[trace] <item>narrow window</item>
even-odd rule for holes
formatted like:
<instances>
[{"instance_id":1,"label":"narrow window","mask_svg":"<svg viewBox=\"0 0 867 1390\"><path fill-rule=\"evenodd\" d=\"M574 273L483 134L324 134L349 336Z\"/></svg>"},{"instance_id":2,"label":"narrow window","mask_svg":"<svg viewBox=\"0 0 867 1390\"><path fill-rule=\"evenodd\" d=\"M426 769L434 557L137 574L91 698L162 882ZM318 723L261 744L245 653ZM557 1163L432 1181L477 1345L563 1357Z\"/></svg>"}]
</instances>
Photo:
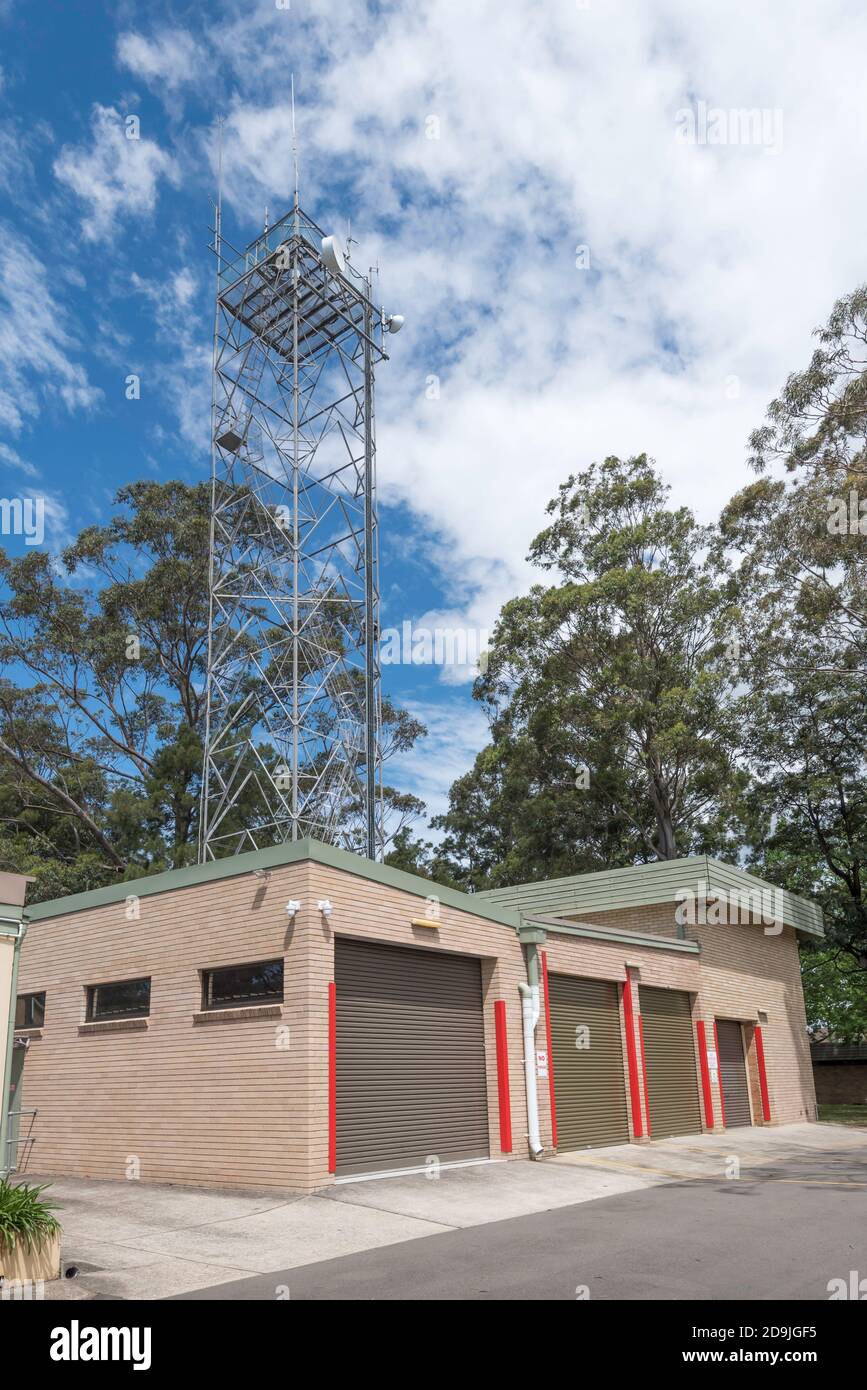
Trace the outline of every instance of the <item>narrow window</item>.
<instances>
[{"instance_id":1,"label":"narrow window","mask_svg":"<svg viewBox=\"0 0 867 1390\"><path fill-rule=\"evenodd\" d=\"M151 981L150 977L88 986L87 991L87 1021L93 1021L137 1017L145 1017L149 1014Z\"/></svg>"},{"instance_id":2,"label":"narrow window","mask_svg":"<svg viewBox=\"0 0 867 1390\"><path fill-rule=\"evenodd\" d=\"M202 1006L204 1010L237 1007L258 1003L283 1002L283 959L202 971L203 991Z\"/></svg>"},{"instance_id":3,"label":"narrow window","mask_svg":"<svg viewBox=\"0 0 867 1390\"><path fill-rule=\"evenodd\" d=\"M28 1029L41 1028L44 1022L46 993L42 992L25 994L17 996L16 1004L15 1029Z\"/></svg>"}]
</instances>

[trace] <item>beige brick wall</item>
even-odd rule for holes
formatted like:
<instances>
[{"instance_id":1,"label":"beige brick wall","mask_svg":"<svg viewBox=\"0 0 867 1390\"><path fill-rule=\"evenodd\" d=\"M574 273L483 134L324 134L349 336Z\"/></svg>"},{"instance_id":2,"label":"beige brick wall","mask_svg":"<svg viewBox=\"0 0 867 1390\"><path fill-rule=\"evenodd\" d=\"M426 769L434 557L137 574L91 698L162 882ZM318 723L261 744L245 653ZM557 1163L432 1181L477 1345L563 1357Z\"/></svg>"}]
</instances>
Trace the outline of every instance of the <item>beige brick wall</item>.
<instances>
[{"instance_id":1,"label":"beige brick wall","mask_svg":"<svg viewBox=\"0 0 867 1390\"><path fill-rule=\"evenodd\" d=\"M24 1108L37 1106L36 1143L29 1165L32 1171L122 1179L137 1162L141 1179L214 1186L297 1187L306 1182L309 1133L305 1115L307 1019L305 973L298 969L284 903L291 897L309 901L307 864L278 868L267 881L246 875L139 899L140 919L127 920L124 902L30 924L22 951L18 990L47 992L43 1036L33 1038L25 1061L22 1087ZM278 1017L258 1017L203 1024L193 1022L201 1002L200 969L277 957L285 953L285 1002ZM85 985L151 975L151 1010L146 1031L78 1034L85 1017ZM289 1047L278 1029L289 1027Z\"/></svg>"},{"instance_id":2,"label":"beige brick wall","mask_svg":"<svg viewBox=\"0 0 867 1390\"><path fill-rule=\"evenodd\" d=\"M424 898L315 862L275 868L266 878L242 875L139 899L139 917L117 904L31 923L22 951L19 990L47 993L45 1028L31 1043L23 1071L23 1106L40 1108L29 1171L119 1179L134 1165L141 1179L209 1186L313 1190L332 1181L328 1169L328 984L334 977L334 940L338 934L471 955L481 960L491 1156L501 1156L493 1003L502 998L506 1006L511 1096L512 1156L528 1156L519 984L526 979L523 951L512 928L442 905L437 930L410 925L425 912ZM761 1009L773 1123L813 1117L814 1094L794 933L771 936L752 926L690 928L702 941L701 957L629 944L550 934L547 941L548 970L624 982L627 959L635 964L635 997L639 983L686 990L692 995L694 1020L729 1016L754 1024ZM281 956L285 956L285 999L280 1010L198 1023L202 969ZM82 1034L86 985L143 975L152 978L151 1011L146 1030ZM636 911L600 914L596 922L656 935L672 934L672 907L650 907ZM551 1149L549 1084L539 1079L542 1140ZM284 911L289 897L304 904L293 924ZM755 1114L759 1116L753 1048L747 1062L753 1081ZM547 1047L544 1013L535 1036L538 1051ZM329 921L315 907L324 897L334 904Z\"/></svg>"},{"instance_id":3,"label":"beige brick wall","mask_svg":"<svg viewBox=\"0 0 867 1390\"><path fill-rule=\"evenodd\" d=\"M500 1157L494 1001L506 1000L514 1156L527 1156L527 1127L518 982L526 978L521 947L514 929L443 906L438 930L411 927L411 919L424 916L424 899L310 862L273 870L265 880L246 875L139 899L139 919L127 920L124 902L31 924L22 954L19 991L47 991L45 1027L31 1042L23 1077L23 1105L40 1108L30 1171L121 1179L135 1162L142 1181L308 1190L327 1184L328 984L334 977L334 936L341 934L478 956L482 964L491 1156ZM193 1021L201 1003L201 969L275 957L284 955L284 1003L277 1016L216 1014L206 1023ZM150 975L151 1010L146 1029L81 1035L87 984ZM284 911L290 897L304 903L293 925ZM324 897L333 903L333 916L327 921L315 906Z\"/></svg>"}]
</instances>

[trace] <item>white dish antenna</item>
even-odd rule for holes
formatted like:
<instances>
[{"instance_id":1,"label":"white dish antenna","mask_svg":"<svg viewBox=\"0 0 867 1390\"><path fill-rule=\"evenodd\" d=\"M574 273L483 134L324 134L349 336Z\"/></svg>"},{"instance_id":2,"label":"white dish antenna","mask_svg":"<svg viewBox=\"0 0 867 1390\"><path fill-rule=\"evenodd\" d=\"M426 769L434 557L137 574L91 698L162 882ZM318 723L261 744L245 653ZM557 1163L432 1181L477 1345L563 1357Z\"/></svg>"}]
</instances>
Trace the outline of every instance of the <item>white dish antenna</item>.
<instances>
[{"instance_id":1,"label":"white dish antenna","mask_svg":"<svg viewBox=\"0 0 867 1390\"><path fill-rule=\"evenodd\" d=\"M345 274L345 258L338 239L334 236L327 236L322 239L321 246L321 256L323 263L332 273Z\"/></svg>"},{"instance_id":2,"label":"white dish antenna","mask_svg":"<svg viewBox=\"0 0 867 1390\"><path fill-rule=\"evenodd\" d=\"M400 314L395 314L386 316L385 325L388 333L395 334L401 330L405 322L405 317Z\"/></svg>"}]
</instances>

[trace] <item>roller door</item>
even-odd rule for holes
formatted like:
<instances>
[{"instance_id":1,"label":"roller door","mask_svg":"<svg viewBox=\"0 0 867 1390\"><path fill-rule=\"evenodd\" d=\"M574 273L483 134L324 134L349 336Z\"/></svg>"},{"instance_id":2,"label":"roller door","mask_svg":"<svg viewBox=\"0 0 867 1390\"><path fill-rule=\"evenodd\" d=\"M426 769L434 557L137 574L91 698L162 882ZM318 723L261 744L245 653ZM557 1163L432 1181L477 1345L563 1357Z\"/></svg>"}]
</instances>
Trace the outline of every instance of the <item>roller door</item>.
<instances>
[{"instance_id":1,"label":"roller door","mask_svg":"<svg viewBox=\"0 0 867 1390\"><path fill-rule=\"evenodd\" d=\"M642 1021L648 1100L650 1137L654 1139L702 1132L689 994L685 992L641 986L639 992Z\"/></svg>"},{"instance_id":2,"label":"roller door","mask_svg":"<svg viewBox=\"0 0 867 1390\"><path fill-rule=\"evenodd\" d=\"M718 1059L726 1128L749 1127L752 1123L741 1026L737 1020L716 1020Z\"/></svg>"},{"instance_id":3,"label":"roller door","mask_svg":"<svg viewBox=\"0 0 867 1390\"><path fill-rule=\"evenodd\" d=\"M474 958L337 937L335 946L336 1020L336 1170L337 1176L424 1165L432 1155L444 1162L489 1157L486 1072L480 961Z\"/></svg>"},{"instance_id":4,"label":"roller door","mask_svg":"<svg viewBox=\"0 0 867 1390\"><path fill-rule=\"evenodd\" d=\"M558 1149L567 1150L626 1142L630 1139L622 1049L618 989L615 983L553 974L549 978L549 992L553 1078L554 1082Z\"/></svg>"}]
</instances>

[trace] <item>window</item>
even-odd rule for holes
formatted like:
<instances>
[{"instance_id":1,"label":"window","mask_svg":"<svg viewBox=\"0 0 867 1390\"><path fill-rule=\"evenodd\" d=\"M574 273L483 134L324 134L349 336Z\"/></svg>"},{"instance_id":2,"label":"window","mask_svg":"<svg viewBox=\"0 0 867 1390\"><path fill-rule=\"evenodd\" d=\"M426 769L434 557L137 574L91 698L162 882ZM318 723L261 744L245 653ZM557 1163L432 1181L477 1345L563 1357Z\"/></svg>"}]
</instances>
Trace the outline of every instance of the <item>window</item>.
<instances>
[{"instance_id":1,"label":"window","mask_svg":"<svg viewBox=\"0 0 867 1390\"><path fill-rule=\"evenodd\" d=\"M283 1001L283 959L202 971L203 990L202 1005L203 1010L238 1007L250 1004Z\"/></svg>"},{"instance_id":2,"label":"window","mask_svg":"<svg viewBox=\"0 0 867 1390\"><path fill-rule=\"evenodd\" d=\"M21 1029L42 1028L44 1021L46 992L18 995L16 1002L15 1029Z\"/></svg>"},{"instance_id":3,"label":"window","mask_svg":"<svg viewBox=\"0 0 867 1390\"><path fill-rule=\"evenodd\" d=\"M87 1022L94 1021L147 1016L149 1012L151 978L136 979L89 986L87 990Z\"/></svg>"}]
</instances>

